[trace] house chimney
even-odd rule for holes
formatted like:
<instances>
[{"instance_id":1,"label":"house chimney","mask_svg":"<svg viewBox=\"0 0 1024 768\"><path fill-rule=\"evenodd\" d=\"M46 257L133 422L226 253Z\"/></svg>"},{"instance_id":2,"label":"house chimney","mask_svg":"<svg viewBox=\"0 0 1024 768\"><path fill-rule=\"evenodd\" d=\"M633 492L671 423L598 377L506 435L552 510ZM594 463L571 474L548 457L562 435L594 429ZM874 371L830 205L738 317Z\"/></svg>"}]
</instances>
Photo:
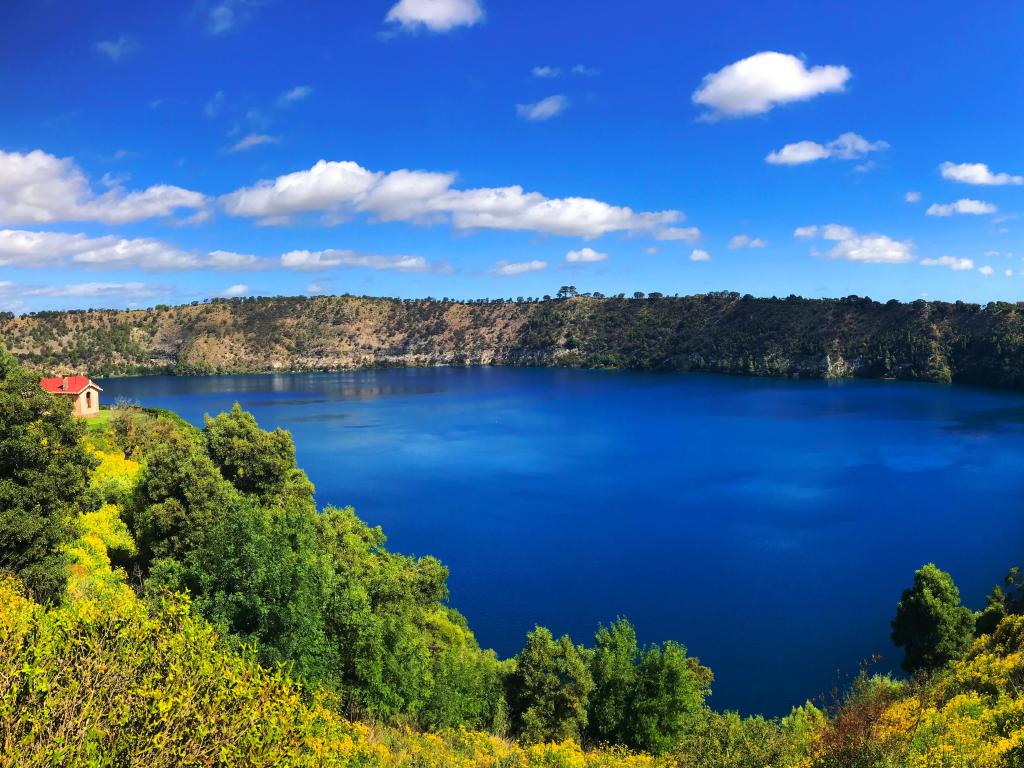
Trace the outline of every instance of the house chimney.
<instances>
[{"instance_id":1,"label":"house chimney","mask_svg":"<svg viewBox=\"0 0 1024 768\"><path fill-rule=\"evenodd\" d=\"M62 385L62 389L67 392L69 385L69 377L65 376L63 378Z\"/></svg>"}]
</instances>

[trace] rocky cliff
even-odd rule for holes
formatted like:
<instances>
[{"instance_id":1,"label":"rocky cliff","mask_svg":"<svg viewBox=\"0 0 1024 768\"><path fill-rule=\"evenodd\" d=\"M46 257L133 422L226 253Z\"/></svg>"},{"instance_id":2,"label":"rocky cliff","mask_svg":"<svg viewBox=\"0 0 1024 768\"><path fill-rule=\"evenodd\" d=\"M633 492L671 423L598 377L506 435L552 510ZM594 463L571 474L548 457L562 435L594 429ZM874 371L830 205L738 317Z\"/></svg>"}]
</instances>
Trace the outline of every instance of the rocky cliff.
<instances>
[{"instance_id":1,"label":"rocky cliff","mask_svg":"<svg viewBox=\"0 0 1024 768\"><path fill-rule=\"evenodd\" d=\"M87 310L0 317L0 340L26 363L50 373L86 372L96 376L151 372L202 373L348 369L371 367L453 365L506 365L606 367L808 377L883 377L1024 387L1024 304L879 303L858 296L841 299L762 298L718 293L685 297L611 298L578 297L540 301L478 301L406 300L350 296L240 299L131 311Z\"/></svg>"}]
</instances>

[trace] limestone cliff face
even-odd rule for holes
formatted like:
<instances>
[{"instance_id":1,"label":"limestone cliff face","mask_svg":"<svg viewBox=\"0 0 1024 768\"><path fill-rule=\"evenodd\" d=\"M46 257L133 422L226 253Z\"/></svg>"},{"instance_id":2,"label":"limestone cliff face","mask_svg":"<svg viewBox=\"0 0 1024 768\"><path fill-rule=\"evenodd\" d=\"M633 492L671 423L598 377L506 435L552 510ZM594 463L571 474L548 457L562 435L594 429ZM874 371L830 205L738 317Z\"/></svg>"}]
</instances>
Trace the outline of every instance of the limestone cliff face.
<instances>
[{"instance_id":1,"label":"limestone cliff face","mask_svg":"<svg viewBox=\"0 0 1024 768\"><path fill-rule=\"evenodd\" d=\"M429 300L410 301L352 296L231 300L145 310L52 312L20 317L0 316L0 340L26 363L52 374L80 372L98 376L150 372L203 373L349 369L372 367L463 365L606 367L822 378L873 377L968 382L1024 388L1024 305L1002 303L985 306L924 302L882 304L858 297L834 300L762 299L730 293L639 299L578 297L564 300L461 302Z\"/></svg>"}]
</instances>

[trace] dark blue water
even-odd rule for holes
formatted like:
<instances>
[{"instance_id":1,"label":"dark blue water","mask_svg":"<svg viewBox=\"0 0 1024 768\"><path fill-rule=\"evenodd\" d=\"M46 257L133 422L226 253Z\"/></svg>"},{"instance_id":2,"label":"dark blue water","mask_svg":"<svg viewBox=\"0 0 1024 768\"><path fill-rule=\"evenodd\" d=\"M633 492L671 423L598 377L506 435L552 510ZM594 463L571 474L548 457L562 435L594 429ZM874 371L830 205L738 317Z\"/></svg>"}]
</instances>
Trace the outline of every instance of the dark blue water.
<instances>
[{"instance_id":1,"label":"dark blue water","mask_svg":"<svg viewBox=\"0 0 1024 768\"><path fill-rule=\"evenodd\" d=\"M451 603L466 615L482 644L511 656L538 622L589 644L595 626L623 614L634 622L643 641L677 639L715 670L714 706L777 714L837 684L836 669L854 672L860 659L883 653L882 669L899 665L887 633L895 605L916 568L931 560L953 573L967 601L977 607L1010 565L1024 560L1024 395L962 387L884 382L798 382L698 375L519 369L431 369L201 378L146 377L104 381L106 402L119 395L174 410L196 424L238 401L267 428L284 427L293 433L300 463L316 485L319 504L354 505L365 521L382 525L394 550L439 556L451 569Z\"/></svg>"}]
</instances>

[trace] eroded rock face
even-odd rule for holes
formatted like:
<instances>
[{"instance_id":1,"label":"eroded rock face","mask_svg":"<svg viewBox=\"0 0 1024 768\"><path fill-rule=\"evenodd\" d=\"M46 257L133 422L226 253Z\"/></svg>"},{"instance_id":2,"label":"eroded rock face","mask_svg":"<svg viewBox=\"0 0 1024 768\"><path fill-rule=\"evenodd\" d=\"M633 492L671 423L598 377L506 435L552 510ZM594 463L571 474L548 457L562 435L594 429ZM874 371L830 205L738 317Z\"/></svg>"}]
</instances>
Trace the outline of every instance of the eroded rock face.
<instances>
[{"instance_id":1,"label":"eroded rock face","mask_svg":"<svg viewBox=\"0 0 1024 768\"><path fill-rule=\"evenodd\" d=\"M231 300L147 310L46 313L23 317L0 316L0 340L26 363L55 374L85 369L94 376L151 372L212 373L474 365L609 367L815 378L884 377L1024 387L1024 305L975 305L919 302L882 304L858 297L834 300L762 299L730 293L644 299L576 297L562 300L461 302L354 297L278 298Z\"/></svg>"}]
</instances>

